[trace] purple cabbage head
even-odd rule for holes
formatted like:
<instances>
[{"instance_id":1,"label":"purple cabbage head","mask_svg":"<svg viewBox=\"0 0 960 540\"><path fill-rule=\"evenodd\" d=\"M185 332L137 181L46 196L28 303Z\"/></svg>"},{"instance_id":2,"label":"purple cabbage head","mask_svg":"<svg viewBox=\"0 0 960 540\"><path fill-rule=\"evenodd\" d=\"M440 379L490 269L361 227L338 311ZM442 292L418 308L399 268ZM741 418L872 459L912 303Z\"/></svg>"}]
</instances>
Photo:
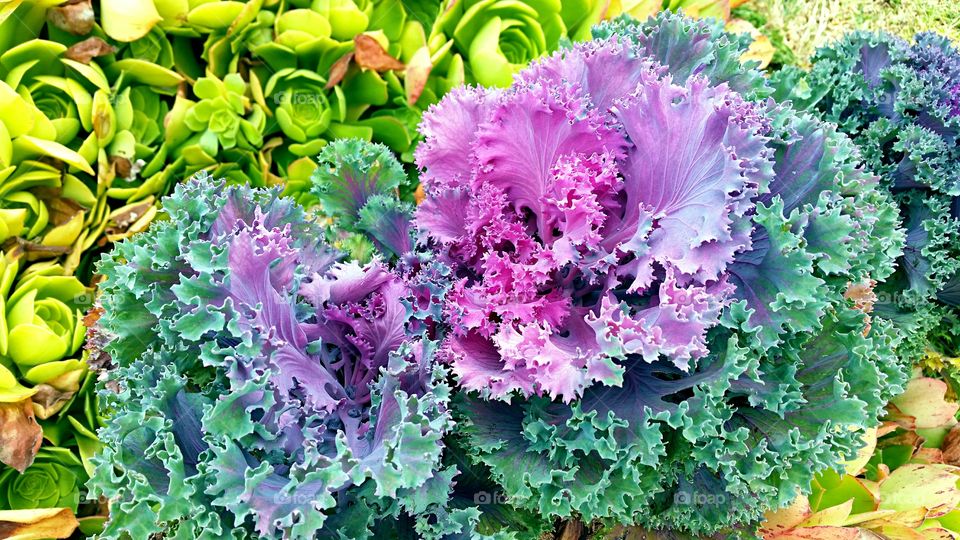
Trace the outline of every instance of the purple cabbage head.
<instances>
[{"instance_id":1,"label":"purple cabbage head","mask_svg":"<svg viewBox=\"0 0 960 540\"><path fill-rule=\"evenodd\" d=\"M449 330L440 352L461 390L453 400L472 461L488 469L511 503L549 518L574 516L705 533L755 520L768 508L785 504L819 471L856 451L862 430L872 425L906 374L892 351L894 335L888 323L868 324L867 316L843 296L850 286L866 287L889 276L903 241L895 207L874 178L858 168L856 148L833 127L767 98L772 92L762 76L738 63L745 44L711 23L666 13L643 23L622 19L594 30L602 39L572 45L526 68L507 89L458 88L424 114L416 159L426 197L414 216L419 242L451 268L453 282L443 304Z\"/></svg>"}]
</instances>

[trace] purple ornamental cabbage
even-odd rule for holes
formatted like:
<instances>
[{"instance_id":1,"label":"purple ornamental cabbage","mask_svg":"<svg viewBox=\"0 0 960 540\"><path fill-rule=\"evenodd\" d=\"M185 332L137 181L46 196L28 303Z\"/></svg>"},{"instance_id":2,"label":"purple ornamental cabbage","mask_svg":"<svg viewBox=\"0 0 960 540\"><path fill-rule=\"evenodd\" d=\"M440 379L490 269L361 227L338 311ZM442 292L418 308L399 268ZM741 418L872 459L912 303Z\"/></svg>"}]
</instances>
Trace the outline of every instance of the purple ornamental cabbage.
<instances>
[{"instance_id":1,"label":"purple ornamental cabbage","mask_svg":"<svg viewBox=\"0 0 960 540\"><path fill-rule=\"evenodd\" d=\"M415 296L414 285L378 263L336 262L336 254L321 243L322 234L293 202L266 191L234 187L202 177L178 187L164 207L170 219L119 245L100 264L104 276L102 330L112 338L107 348L117 368L108 373L107 388L119 386L120 392L102 391L113 417L100 435L105 447L98 453L91 489L114 503L104 538L164 536L182 538L262 537L307 538L339 532L355 539L422 521L444 500L451 473L440 470L441 438L450 425L444 373L432 364L434 345L429 336L412 331L405 301Z\"/></svg>"},{"instance_id":2,"label":"purple ornamental cabbage","mask_svg":"<svg viewBox=\"0 0 960 540\"><path fill-rule=\"evenodd\" d=\"M831 127L762 97L772 92L760 76L737 62L745 44L711 23L664 14L643 24L622 20L594 31L603 38L562 50L522 71L508 90L460 87L424 115L417 158L426 195L415 216L421 243L438 251L455 276L444 307L450 332L440 351L464 392L456 399L473 460L488 467L512 503L548 516L573 516L707 532L756 519L768 508L786 503L819 471L857 450L860 432L872 424L905 375L891 351L894 340L889 324L867 325L867 317L843 297L848 287L886 278L902 242L895 209L874 178L857 168L855 147ZM694 491L710 503L685 504L683 494Z\"/></svg>"}]
</instances>

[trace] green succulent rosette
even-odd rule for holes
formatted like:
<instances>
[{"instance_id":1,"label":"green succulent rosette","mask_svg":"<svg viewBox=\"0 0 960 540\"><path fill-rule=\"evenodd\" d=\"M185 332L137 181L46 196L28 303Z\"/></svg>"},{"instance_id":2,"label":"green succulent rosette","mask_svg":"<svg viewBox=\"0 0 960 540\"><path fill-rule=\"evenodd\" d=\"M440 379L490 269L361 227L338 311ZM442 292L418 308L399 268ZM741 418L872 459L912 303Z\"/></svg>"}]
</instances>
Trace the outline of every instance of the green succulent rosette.
<instances>
[{"instance_id":1,"label":"green succulent rosette","mask_svg":"<svg viewBox=\"0 0 960 540\"><path fill-rule=\"evenodd\" d=\"M106 516L104 505L85 500L80 490L89 479L89 472L84 468L84 464L72 448L49 446L40 450L31 466L21 473L9 468L0 471L0 508L6 510L69 509L76 520L81 536L92 536L102 531Z\"/></svg>"},{"instance_id":2,"label":"green succulent rosette","mask_svg":"<svg viewBox=\"0 0 960 540\"><path fill-rule=\"evenodd\" d=\"M83 343L86 329L82 320L83 308L89 306L91 299L89 290L75 276L38 274L24 276L6 299L6 307L0 329L0 354L17 366L25 380L32 384L39 384L83 368L83 362L77 359L69 359L79 351Z\"/></svg>"},{"instance_id":3,"label":"green succulent rosette","mask_svg":"<svg viewBox=\"0 0 960 540\"><path fill-rule=\"evenodd\" d=\"M158 93L159 84L172 89L182 78L174 72L136 59L115 60L115 48L95 34L83 39L47 23L26 30L32 37L0 53L0 218L0 238L8 242L12 237L27 254L27 261L58 261L69 273L81 266L83 253L99 245L105 236L115 239L144 228L147 222L134 220L124 223L116 220L129 206L153 206L153 194L165 188L162 170L165 155L160 147L163 118L168 110ZM25 25L15 13L0 23L0 34ZM152 212L140 211L137 216L152 218ZM145 70L136 62L153 66Z\"/></svg>"},{"instance_id":4,"label":"green succulent rosette","mask_svg":"<svg viewBox=\"0 0 960 540\"><path fill-rule=\"evenodd\" d=\"M83 314L92 302L91 288L85 286L74 276L63 275L64 268L57 264L35 263L21 271L25 251L19 250L0 258L0 379L0 438L0 457L5 465L0 467L0 511L67 507L77 517L81 532L94 535L102 525L107 510L85 500L85 484L90 470L89 460L99 447L96 432L103 422L98 413L95 378L87 363L88 352L81 349L86 331Z\"/></svg>"},{"instance_id":5,"label":"green succulent rosette","mask_svg":"<svg viewBox=\"0 0 960 540\"><path fill-rule=\"evenodd\" d=\"M68 449L56 447L45 447L38 452L33 464L22 473L9 468L0 474L0 506L15 510L60 507L68 507L77 513L80 502L80 495L76 487L86 481L87 476L80 459Z\"/></svg>"},{"instance_id":6,"label":"green succulent rosette","mask_svg":"<svg viewBox=\"0 0 960 540\"><path fill-rule=\"evenodd\" d=\"M198 145L199 150L212 157L218 155L221 149L228 150L236 147L254 149L263 144L262 131L266 116L258 104L252 103L247 95L247 86L240 74L229 74L222 80L209 73L208 76L198 79L194 85L193 90L198 100L187 112L184 118L184 124L194 135L187 142Z\"/></svg>"},{"instance_id":7,"label":"green succulent rosette","mask_svg":"<svg viewBox=\"0 0 960 540\"><path fill-rule=\"evenodd\" d=\"M468 61L468 80L486 86L509 87L515 74L532 61L556 49L562 38L589 39L589 28L604 16L605 3L587 0L564 2L557 0L445 0L430 39L442 36L452 40L454 49Z\"/></svg>"},{"instance_id":8,"label":"green succulent rosette","mask_svg":"<svg viewBox=\"0 0 960 540\"><path fill-rule=\"evenodd\" d=\"M92 291L73 276L62 275L63 269L59 265L33 266L18 276L19 261L9 256L4 259L4 267L0 279L0 363L4 370L0 375L0 402L11 402L31 398L32 415L44 426L44 437L58 444L70 439L63 427L53 428L55 421L70 423L65 417L80 395L91 376L86 360L87 352L82 347L86 332L84 313L92 302ZM97 420L95 402L88 396L81 399L82 418L77 427L85 437L95 439Z\"/></svg>"},{"instance_id":9,"label":"green succulent rosette","mask_svg":"<svg viewBox=\"0 0 960 540\"><path fill-rule=\"evenodd\" d=\"M17 148L9 160L31 151L34 161L55 160L90 190L80 233L69 253L73 259L67 268L85 267L76 255L143 229L155 215L155 196L200 170L260 186L277 184L289 177L295 185L309 178L308 163L324 144L337 138L359 138L382 143L411 163L418 136L415 130L423 111L454 87L465 82L504 83L520 65L558 46L562 38L581 39L605 12L606 3L593 0L492 0L458 2L383 0L292 0L288 2L235 1L101 0L97 11L89 1L61 5L43 1L11 3L0 12L0 32L11 46L0 63L0 76L46 119L38 129L9 129L11 144L0 143L0 158L5 157L4 146Z\"/></svg>"}]
</instances>

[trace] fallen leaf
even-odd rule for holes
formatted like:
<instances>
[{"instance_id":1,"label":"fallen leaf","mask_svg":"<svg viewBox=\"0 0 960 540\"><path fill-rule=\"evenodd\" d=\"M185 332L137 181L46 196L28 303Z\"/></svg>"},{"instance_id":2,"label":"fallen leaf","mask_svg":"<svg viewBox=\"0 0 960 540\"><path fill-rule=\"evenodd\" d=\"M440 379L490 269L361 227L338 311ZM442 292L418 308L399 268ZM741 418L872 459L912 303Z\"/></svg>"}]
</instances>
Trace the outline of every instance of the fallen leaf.
<instances>
[{"instance_id":1,"label":"fallen leaf","mask_svg":"<svg viewBox=\"0 0 960 540\"><path fill-rule=\"evenodd\" d=\"M778 535L765 537L765 540L857 540L869 538L880 538L875 535L857 528L832 527L811 527L807 528L800 528L787 531Z\"/></svg>"},{"instance_id":2,"label":"fallen leaf","mask_svg":"<svg viewBox=\"0 0 960 540\"><path fill-rule=\"evenodd\" d=\"M43 509L17 510L8 510L0 511L0 537L9 540L36 540L52 538L61 539L70 537L80 524L70 508L45 508Z\"/></svg>"},{"instance_id":3,"label":"fallen leaf","mask_svg":"<svg viewBox=\"0 0 960 540\"><path fill-rule=\"evenodd\" d=\"M73 45L67 49L64 54L65 57L84 64L89 64L94 57L104 56L115 52L116 48L112 46L100 38L96 37L90 37Z\"/></svg>"},{"instance_id":4,"label":"fallen leaf","mask_svg":"<svg viewBox=\"0 0 960 540\"><path fill-rule=\"evenodd\" d=\"M766 513L760 528L761 535L765 538L770 537L774 537L796 527L811 516L812 512L808 498L806 496L800 495L793 500L788 506L772 511Z\"/></svg>"},{"instance_id":5,"label":"fallen leaf","mask_svg":"<svg viewBox=\"0 0 960 540\"><path fill-rule=\"evenodd\" d=\"M877 438L882 437L886 435L895 431L899 426L895 421L884 420L881 424L877 429Z\"/></svg>"},{"instance_id":6,"label":"fallen leaf","mask_svg":"<svg viewBox=\"0 0 960 540\"><path fill-rule=\"evenodd\" d=\"M879 531L883 538L891 540L925 540L926 537L920 532L916 531L909 527L895 524L888 524L879 529Z\"/></svg>"},{"instance_id":7,"label":"fallen leaf","mask_svg":"<svg viewBox=\"0 0 960 540\"><path fill-rule=\"evenodd\" d=\"M131 226L154 205L153 196L138 204L132 204L125 207L121 211L117 212L110 216L110 222L106 230L111 234L120 234Z\"/></svg>"},{"instance_id":8,"label":"fallen leaf","mask_svg":"<svg viewBox=\"0 0 960 540\"><path fill-rule=\"evenodd\" d=\"M925 377L921 377L910 380L904 393L890 400L901 413L916 418L915 425L918 429L941 427L955 423L954 416L960 406L956 403L947 402L945 398L948 388L944 381Z\"/></svg>"},{"instance_id":9,"label":"fallen leaf","mask_svg":"<svg viewBox=\"0 0 960 540\"><path fill-rule=\"evenodd\" d=\"M946 436L941 446L941 449L944 463L955 466L960 465L960 423L951 429Z\"/></svg>"},{"instance_id":10,"label":"fallen leaf","mask_svg":"<svg viewBox=\"0 0 960 540\"><path fill-rule=\"evenodd\" d=\"M759 62L759 68L765 68L771 61L776 51L769 38L764 35L749 22L742 19L734 19L727 23L726 30L732 33L745 33L750 35L753 40L749 46L747 51L742 54L740 58L740 62L755 61Z\"/></svg>"},{"instance_id":11,"label":"fallen leaf","mask_svg":"<svg viewBox=\"0 0 960 540\"><path fill-rule=\"evenodd\" d=\"M45 246L39 243L28 241L18 237L8 239L3 245L2 248L9 258L15 256L27 261L34 261L57 257L71 252L71 248L62 246Z\"/></svg>"},{"instance_id":12,"label":"fallen leaf","mask_svg":"<svg viewBox=\"0 0 960 540\"><path fill-rule=\"evenodd\" d=\"M882 516L875 519L861 521L860 526L875 530L884 528L891 525L913 529L919 527L925 520L927 513L927 509L923 507L908 510L883 514Z\"/></svg>"},{"instance_id":13,"label":"fallen leaf","mask_svg":"<svg viewBox=\"0 0 960 540\"><path fill-rule=\"evenodd\" d=\"M36 386L37 392L33 397L33 409L37 418L44 420L59 412L69 401L75 393L75 391L61 391L48 384L41 384Z\"/></svg>"},{"instance_id":14,"label":"fallen leaf","mask_svg":"<svg viewBox=\"0 0 960 540\"><path fill-rule=\"evenodd\" d=\"M358 66L365 69L371 69L375 71L380 72L391 70L403 70L405 67L403 63L388 54L376 39L370 36L363 34L359 34L354 39L355 49L354 58Z\"/></svg>"},{"instance_id":15,"label":"fallen leaf","mask_svg":"<svg viewBox=\"0 0 960 540\"><path fill-rule=\"evenodd\" d=\"M84 207L75 201L62 196L62 190L59 188L37 188L32 191L36 195L43 201L47 208L49 215L50 222L56 226L65 224L75 217L74 216L84 211Z\"/></svg>"},{"instance_id":16,"label":"fallen leaf","mask_svg":"<svg viewBox=\"0 0 960 540\"><path fill-rule=\"evenodd\" d=\"M331 67L325 89L331 89L343 79L347 72L351 61L355 55L352 51L345 54L335 62Z\"/></svg>"},{"instance_id":17,"label":"fallen leaf","mask_svg":"<svg viewBox=\"0 0 960 540\"><path fill-rule=\"evenodd\" d=\"M854 499L851 498L847 501L838 505L824 509L808 517L801 525L803 527L835 526L842 526L850 515L853 507Z\"/></svg>"},{"instance_id":18,"label":"fallen leaf","mask_svg":"<svg viewBox=\"0 0 960 540\"><path fill-rule=\"evenodd\" d=\"M95 15L92 6L91 0L79 0L66 3L58 7L50 8L46 12L47 19L50 23L59 28L75 35L86 35L93 29L95 22Z\"/></svg>"},{"instance_id":19,"label":"fallen leaf","mask_svg":"<svg viewBox=\"0 0 960 540\"><path fill-rule=\"evenodd\" d=\"M891 509L900 512L914 511L918 509L924 509L925 517L931 518L943 515L960 505L960 489L956 486L960 477L960 468L945 465L911 464L898 467L880 485L881 502L878 509Z\"/></svg>"},{"instance_id":20,"label":"fallen leaf","mask_svg":"<svg viewBox=\"0 0 960 540\"><path fill-rule=\"evenodd\" d=\"M915 453L911 459L911 462L915 463L932 464L939 464L944 463L943 454L941 450L936 448L919 448Z\"/></svg>"},{"instance_id":21,"label":"fallen leaf","mask_svg":"<svg viewBox=\"0 0 960 540\"><path fill-rule=\"evenodd\" d=\"M850 515L844 523L844 526L859 526L864 523L874 521L898 513L894 510L874 510L876 511L866 512Z\"/></svg>"},{"instance_id":22,"label":"fallen leaf","mask_svg":"<svg viewBox=\"0 0 960 540\"><path fill-rule=\"evenodd\" d=\"M929 527L920 531L924 540L955 540L956 536L952 532L947 529L939 527Z\"/></svg>"},{"instance_id":23,"label":"fallen leaf","mask_svg":"<svg viewBox=\"0 0 960 540\"><path fill-rule=\"evenodd\" d=\"M28 467L32 464L42 442L42 430L35 418L31 400L26 399L18 402L6 403L0 403L0 461L22 473Z\"/></svg>"},{"instance_id":24,"label":"fallen leaf","mask_svg":"<svg viewBox=\"0 0 960 540\"><path fill-rule=\"evenodd\" d=\"M94 305L83 317L82 321L84 326L88 328L93 327L97 322L101 318L105 311L103 307L99 305Z\"/></svg>"},{"instance_id":25,"label":"fallen leaf","mask_svg":"<svg viewBox=\"0 0 960 540\"><path fill-rule=\"evenodd\" d=\"M915 430L897 432L890 436L884 439L884 448L888 448L894 446L909 446L914 448L914 451L922 447L924 440Z\"/></svg>"},{"instance_id":26,"label":"fallen leaf","mask_svg":"<svg viewBox=\"0 0 960 540\"><path fill-rule=\"evenodd\" d=\"M423 46L415 52L407 66L404 79L407 100L408 104L412 106L416 103L423 91L428 81L429 75L432 69L432 63L429 47Z\"/></svg>"}]
</instances>

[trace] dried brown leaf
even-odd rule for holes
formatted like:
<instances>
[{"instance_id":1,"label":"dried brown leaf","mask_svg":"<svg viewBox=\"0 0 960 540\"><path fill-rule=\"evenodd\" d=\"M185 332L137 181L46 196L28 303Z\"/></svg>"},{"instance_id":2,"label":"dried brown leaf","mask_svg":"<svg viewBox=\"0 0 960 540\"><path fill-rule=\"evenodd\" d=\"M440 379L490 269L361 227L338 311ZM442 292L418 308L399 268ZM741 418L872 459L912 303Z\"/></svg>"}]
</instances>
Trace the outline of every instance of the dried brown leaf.
<instances>
[{"instance_id":1,"label":"dried brown leaf","mask_svg":"<svg viewBox=\"0 0 960 540\"><path fill-rule=\"evenodd\" d=\"M409 63L406 68L404 80L405 82L406 95L408 104L412 106L416 103L423 91L428 81L432 66L430 51L428 47L424 46L417 50L411 58Z\"/></svg>"},{"instance_id":2,"label":"dried brown leaf","mask_svg":"<svg viewBox=\"0 0 960 540\"><path fill-rule=\"evenodd\" d=\"M37 392L33 397L33 407L37 418L42 419L46 419L59 412L69 401L75 393L75 391L70 391L64 392L47 384L41 384L36 386Z\"/></svg>"},{"instance_id":3,"label":"dried brown leaf","mask_svg":"<svg viewBox=\"0 0 960 540\"><path fill-rule=\"evenodd\" d=\"M354 59L359 67L380 72L391 70L403 70L405 67L403 63L391 56L387 52L373 37L363 34L359 34L354 39L355 48L354 55Z\"/></svg>"},{"instance_id":4,"label":"dried brown leaf","mask_svg":"<svg viewBox=\"0 0 960 540\"><path fill-rule=\"evenodd\" d=\"M68 2L58 7L51 8L47 10L47 19L50 23L59 28L75 35L86 35L93 29L95 22L95 14L90 0L82 0L74 2Z\"/></svg>"},{"instance_id":5,"label":"dried brown leaf","mask_svg":"<svg viewBox=\"0 0 960 540\"><path fill-rule=\"evenodd\" d=\"M85 208L74 200L62 197L62 190L59 188L37 188L32 191L44 202L48 210L50 223L56 226L62 225L72 220L76 214L83 212Z\"/></svg>"},{"instance_id":6,"label":"dried brown leaf","mask_svg":"<svg viewBox=\"0 0 960 540\"><path fill-rule=\"evenodd\" d=\"M943 462L950 465L960 466L960 423L951 429L947 434L941 446L941 450L943 455Z\"/></svg>"},{"instance_id":7,"label":"dried brown leaf","mask_svg":"<svg viewBox=\"0 0 960 540\"><path fill-rule=\"evenodd\" d=\"M345 54L332 65L330 71L328 78L328 81L325 86L325 89L331 89L343 79L347 72L350 64L355 54L352 51Z\"/></svg>"},{"instance_id":8,"label":"dried brown leaf","mask_svg":"<svg viewBox=\"0 0 960 540\"><path fill-rule=\"evenodd\" d=\"M110 160L112 164L117 177L124 178L129 178L133 169L133 164L129 159L118 156L110 156Z\"/></svg>"},{"instance_id":9,"label":"dried brown leaf","mask_svg":"<svg viewBox=\"0 0 960 540\"><path fill-rule=\"evenodd\" d=\"M583 524L581 521L575 519L566 522L564 525L558 540L579 540L583 534L584 529Z\"/></svg>"},{"instance_id":10,"label":"dried brown leaf","mask_svg":"<svg viewBox=\"0 0 960 540\"><path fill-rule=\"evenodd\" d=\"M64 54L66 58L85 64L89 64L94 57L104 56L115 52L116 48L112 46L102 39L98 37L91 37L70 46Z\"/></svg>"},{"instance_id":11,"label":"dried brown leaf","mask_svg":"<svg viewBox=\"0 0 960 540\"><path fill-rule=\"evenodd\" d=\"M8 403L0 403L0 462L22 472L32 464L42 442L42 430L35 417L30 398L18 402Z\"/></svg>"}]
</instances>

